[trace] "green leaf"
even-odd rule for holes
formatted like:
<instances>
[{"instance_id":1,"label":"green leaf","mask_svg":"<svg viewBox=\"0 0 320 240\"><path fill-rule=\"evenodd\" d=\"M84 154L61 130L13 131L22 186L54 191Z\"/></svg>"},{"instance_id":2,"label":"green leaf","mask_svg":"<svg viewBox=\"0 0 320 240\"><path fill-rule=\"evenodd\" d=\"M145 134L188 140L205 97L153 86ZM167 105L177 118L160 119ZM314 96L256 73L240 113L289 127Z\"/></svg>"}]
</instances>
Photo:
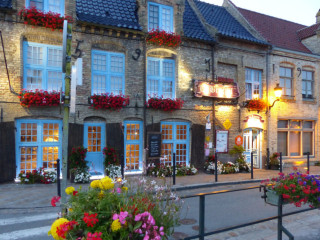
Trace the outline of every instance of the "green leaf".
<instances>
[{"instance_id":1,"label":"green leaf","mask_svg":"<svg viewBox=\"0 0 320 240\"><path fill-rule=\"evenodd\" d=\"M134 227L133 231L134 231L141 227L142 223L142 221L139 221L139 223L138 221Z\"/></svg>"}]
</instances>

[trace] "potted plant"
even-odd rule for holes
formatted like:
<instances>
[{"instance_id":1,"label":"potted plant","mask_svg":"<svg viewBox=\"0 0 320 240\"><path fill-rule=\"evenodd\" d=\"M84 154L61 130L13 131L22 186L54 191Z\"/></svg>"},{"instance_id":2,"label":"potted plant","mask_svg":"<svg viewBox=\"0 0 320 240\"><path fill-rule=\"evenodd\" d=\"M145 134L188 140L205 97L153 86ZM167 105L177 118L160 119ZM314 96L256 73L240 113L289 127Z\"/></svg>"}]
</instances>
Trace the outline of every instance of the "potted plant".
<instances>
[{"instance_id":1,"label":"potted plant","mask_svg":"<svg viewBox=\"0 0 320 240\"><path fill-rule=\"evenodd\" d=\"M24 89L19 93L18 97L20 100L20 105L25 107L42 106L59 106L60 104L60 92L53 91L51 92L46 91L42 90L38 90L38 89L34 91L30 90L24 90Z\"/></svg>"},{"instance_id":2,"label":"potted plant","mask_svg":"<svg viewBox=\"0 0 320 240\"><path fill-rule=\"evenodd\" d=\"M214 174L215 166L215 157L214 155L210 155L206 161L205 160L204 166L205 172L208 173Z\"/></svg>"},{"instance_id":3,"label":"potted plant","mask_svg":"<svg viewBox=\"0 0 320 240\"><path fill-rule=\"evenodd\" d=\"M121 176L121 173L120 160L116 151L113 147L108 147L108 146L103 149L104 160L103 165L104 163L105 173L106 175L110 177L115 176Z\"/></svg>"},{"instance_id":4,"label":"potted plant","mask_svg":"<svg viewBox=\"0 0 320 240\"><path fill-rule=\"evenodd\" d=\"M119 95L110 94L106 93L107 94L101 94L99 95L95 94L89 97L90 103L90 108L97 109L104 109L115 110L119 110L126 106L130 104L129 97L127 96L125 96L121 94Z\"/></svg>"},{"instance_id":5,"label":"potted plant","mask_svg":"<svg viewBox=\"0 0 320 240\"><path fill-rule=\"evenodd\" d=\"M238 146L239 145L235 145L229 152L230 155L236 155L237 158L235 162L239 169L239 172L249 172L251 167L246 161L245 159L245 155L243 154L245 150L244 149L242 145Z\"/></svg>"},{"instance_id":6,"label":"potted plant","mask_svg":"<svg viewBox=\"0 0 320 240\"><path fill-rule=\"evenodd\" d=\"M273 153L270 157L269 165L269 169L274 170L278 170L280 167L279 156L280 158L280 153L277 152Z\"/></svg>"},{"instance_id":7,"label":"potted plant","mask_svg":"<svg viewBox=\"0 0 320 240\"><path fill-rule=\"evenodd\" d=\"M154 96L152 97L150 97L146 103L147 108L157 109L165 111L169 111L178 110L182 108L184 101L180 99L173 99L160 97Z\"/></svg>"},{"instance_id":8,"label":"potted plant","mask_svg":"<svg viewBox=\"0 0 320 240\"><path fill-rule=\"evenodd\" d=\"M160 46L175 47L179 46L181 43L181 39L180 35L176 35L175 33L165 32L167 31L156 29L152 29L151 32L150 30L146 39L147 43L149 43Z\"/></svg>"},{"instance_id":9,"label":"potted plant","mask_svg":"<svg viewBox=\"0 0 320 240\"><path fill-rule=\"evenodd\" d=\"M75 146L77 147L73 147L70 155L68 161L68 165L70 173L70 181L73 182L74 182L76 175L82 174L83 175L87 176L88 170L87 161L85 160L87 151L87 149L82 146ZM78 175L77 179L79 178L80 181L80 177ZM87 177L83 177L84 180Z\"/></svg>"},{"instance_id":10,"label":"potted plant","mask_svg":"<svg viewBox=\"0 0 320 240\"><path fill-rule=\"evenodd\" d=\"M260 99L250 99L252 100L247 100L246 103L246 107L247 107L249 111L260 111L266 108L266 104L264 100Z\"/></svg>"}]
</instances>

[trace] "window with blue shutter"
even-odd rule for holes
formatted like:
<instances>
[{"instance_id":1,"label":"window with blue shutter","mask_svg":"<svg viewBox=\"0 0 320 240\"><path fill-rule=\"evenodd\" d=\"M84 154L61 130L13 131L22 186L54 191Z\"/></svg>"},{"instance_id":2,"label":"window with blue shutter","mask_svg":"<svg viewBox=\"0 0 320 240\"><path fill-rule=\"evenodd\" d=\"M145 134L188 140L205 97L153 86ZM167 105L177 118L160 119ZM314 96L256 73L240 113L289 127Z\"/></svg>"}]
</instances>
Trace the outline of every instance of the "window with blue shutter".
<instances>
[{"instance_id":1,"label":"window with blue shutter","mask_svg":"<svg viewBox=\"0 0 320 240\"><path fill-rule=\"evenodd\" d=\"M125 58L124 54L120 53L109 52L97 50L93 50L92 53L92 87L91 91L93 95L94 94L113 93L115 95L124 94L125 86Z\"/></svg>"},{"instance_id":2,"label":"window with blue shutter","mask_svg":"<svg viewBox=\"0 0 320 240\"><path fill-rule=\"evenodd\" d=\"M59 13L62 16L64 16L64 12L65 4L64 0L26 0L26 8L28 8L35 7L35 8L44 12L48 12L50 11L55 13Z\"/></svg>"},{"instance_id":3,"label":"window with blue shutter","mask_svg":"<svg viewBox=\"0 0 320 240\"><path fill-rule=\"evenodd\" d=\"M167 32L173 32L173 7L154 3L149 2L148 5L148 29L149 31L153 29L165 30Z\"/></svg>"}]
</instances>

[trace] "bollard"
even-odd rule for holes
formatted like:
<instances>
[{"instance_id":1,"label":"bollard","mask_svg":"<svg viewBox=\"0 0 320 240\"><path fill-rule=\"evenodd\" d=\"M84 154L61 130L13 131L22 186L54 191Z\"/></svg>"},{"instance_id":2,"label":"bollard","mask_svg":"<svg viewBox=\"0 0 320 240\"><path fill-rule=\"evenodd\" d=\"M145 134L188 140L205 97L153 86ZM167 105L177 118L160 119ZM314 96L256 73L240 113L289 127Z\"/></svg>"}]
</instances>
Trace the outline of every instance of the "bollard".
<instances>
[{"instance_id":1,"label":"bollard","mask_svg":"<svg viewBox=\"0 0 320 240\"><path fill-rule=\"evenodd\" d=\"M253 152L251 152L251 179L253 179Z\"/></svg>"},{"instance_id":2,"label":"bollard","mask_svg":"<svg viewBox=\"0 0 320 240\"><path fill-rule=\"evenodd\" d=\"M205 226L205 195L200 195L199 204L199 238L200 240L204 240Z\"/></svg>"},{"instance_id":3,"label":"bollard","mask_svg":"<svg viewBox=\"0 0 320 240\"><path fill-rule=\"evenodd\" d=\"M125 155L121 154L121 161L120 159L121 163L121 175L123 179L124 177L124 156Z\"/></svg>"},{"instance_id":4,"label":"bollard","mask_svg":"<svg viewBox=\"0 0 320 240\"><path fill-rule=\"evenodd\" d=\"M60 159L57 159L57 193L60 198L61 196L61 190L60 175Z\"/></svg>"},{"instance_id":5,"label":"bollard","mask_svg":"<svg viewBox=\"0 0 320 240\"><path fill-rule=\"evenodd\" d=\"M283 209L283 200L282 195L279 195L278 200L278 225L277 234L278 240L282 240L282 225Z\"/></svg>"},{"instance_id":6,"label":"bollard","mask_svg":"<svg viewBox=\"0 0 320 240\"><path fill-rule=\"evenodd\" d=\"M280 173L282 173L282 152L280 152Z\"/></svg>"},{"instance_id":7,"label":"bollard","mask_svg":"<svg viewBox=\"0 0 320 240\"><path fill-rule=\"evenodd\" d=\"M307 152L307 169L309 175L310 173L310 152Z\"/></svg>"},{"instance_id":8,"label":"bollard","mask_svg":"<svg viewBox=\"0 0 320 240\"><path fill-rule=\"evenodd\" d=\"M266 158L267 162L267 169L270 169L270 151L268 147L267 149L267 160Z\"/></svg>"},{"instance_id":9,"label":"bollard","mask_svg":"<svg viewBox=\"0 0 320 240\"><path fill-rule=\"evenodd\" d=\"M176 155L177 154L173 153L173 185L177 184L176 183Z\"/></svg>"},{"instance_id":10,"label":"bollard","mask_svg":"<svg viewBox=\"0 0 320 240\"><path fill-rule=\"evenodd\" d=\"M217 167L218 169L217 165L218 159L216 151L215 154L215 182L218 182L218 172Z\"/></svg>"}]
</instances>

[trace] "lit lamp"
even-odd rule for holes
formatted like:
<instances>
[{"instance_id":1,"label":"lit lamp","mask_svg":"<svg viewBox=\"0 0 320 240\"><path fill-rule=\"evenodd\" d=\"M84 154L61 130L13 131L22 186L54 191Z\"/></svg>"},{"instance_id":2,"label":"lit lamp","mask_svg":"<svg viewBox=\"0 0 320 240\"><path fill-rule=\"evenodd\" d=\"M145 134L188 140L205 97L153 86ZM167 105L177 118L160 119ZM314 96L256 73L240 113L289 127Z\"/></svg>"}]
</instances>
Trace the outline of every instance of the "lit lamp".
<instances>
[{"instance_id":1,"label":"lit lamp","mask_svg":"<svg viewBox=\"0 0 320 240\"><path fill-rule=\"evenodd\" d=\"M268 111L269 110L274 106L275 102L279 101L281 97L282 93L282 87L278 86L280 85L278 83L274 89L274 93L276 98L272 104L272 105L268 107Z\"/></svg>"}]
</instances>

